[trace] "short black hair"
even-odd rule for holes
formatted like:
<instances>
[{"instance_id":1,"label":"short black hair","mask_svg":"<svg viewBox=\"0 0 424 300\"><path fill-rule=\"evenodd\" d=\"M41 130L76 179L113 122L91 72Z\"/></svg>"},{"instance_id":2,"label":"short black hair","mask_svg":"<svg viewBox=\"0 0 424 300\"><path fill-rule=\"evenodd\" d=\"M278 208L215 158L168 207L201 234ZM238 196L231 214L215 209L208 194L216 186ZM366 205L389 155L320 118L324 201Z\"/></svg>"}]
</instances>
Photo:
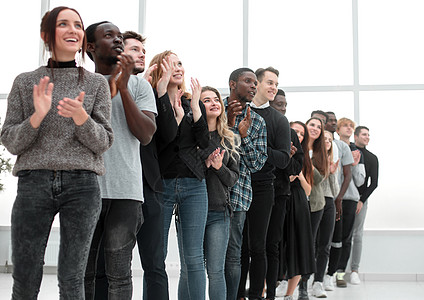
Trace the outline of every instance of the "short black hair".
<instances>
[{"instance_id":1,"label":"short black hair","mask_svg":"<svg viewBox=\"0 0 424 300\"><path fill-rule=\"evenodd\" d=\"M369 131L369 127L368 129L366 126L357 126L355 129L354 134L355 136L359 136L360 133L362 129L364 129L368 131Z\"/></svg>"},{"instance_id":2,"label":"short black hair","mask_svg":"<svg viewBox=\"0 0 424 300\"><path fill-rule=\"evenodd\" d=\"M255 73L257 77L258 81L260 81L261 82L263 78L266 71L272 72L272 73L276 74L277 78L279 75L279 71L271 66L267 68L266 69L262 68L257 69Z\"/></svg>"},{"instance_id":3,"label":"short black hair","mask_svg":"<svg viewBox=\"0 0 424 300\"><path fill-rule=\"evenodd\" d=\"M95 43L95 32L98 26L105 23L112 23L108 21L102 21L100 22L94 23L87 27L86 31L87 43ZM88 51L87 50L87 55L88 55L90 59L94 61L92 54Z\"/></svg>"},{"instance_id":4,"label":"short black hair","mask_svg":"<svg viewBox=\"0 0 424 300\"><path fill-rule=\"evenodd\" d=\"M278 89L276 96L281 95L279 96L284 96L285 97L286 96L284 90L280 89Z\"/></svg>"},{"instance_id":5,"label":"short black hair","mask_svg":"<svg viewBox=\"0 0 424 300\"><path fill-rule=\"evenodd\" d=\"M327 123L328 119L328 114L325 112L321 110L316 110L311 112L311 117L315 114L323 115L324 116L326 120L325 123Z\"/></svg>"},{"instance_id":6,"label":"short black hair","mask_svg":"<svg viewBox=\"0 0 424 300\"><path fill-rule=\"evenodd\" d=\"M229 80L229 84L232 81L237 82L239 78L243 73L248 72L254 73L254 71L249 68L245 67L241 68L239 68L233 71L230 75Z\"/></svg>"}]
</instances>

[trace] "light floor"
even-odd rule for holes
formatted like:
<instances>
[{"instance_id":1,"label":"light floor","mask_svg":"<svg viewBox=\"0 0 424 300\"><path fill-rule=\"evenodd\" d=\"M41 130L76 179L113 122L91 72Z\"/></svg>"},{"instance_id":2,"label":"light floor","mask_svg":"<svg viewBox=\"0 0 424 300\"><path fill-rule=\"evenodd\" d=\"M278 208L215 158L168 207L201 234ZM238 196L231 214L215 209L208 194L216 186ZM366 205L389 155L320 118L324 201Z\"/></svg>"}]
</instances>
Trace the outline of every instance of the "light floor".
<instances>
[{"instance_id":1,"label":"light floor","mask_svg":"<svg viewBox=\"0 0 424 300\"><path fill-rule=\"evenodd\" d=\"M348 288L343 289L339 288L332 292L328 292L328 299L347 300L420 300L424 299L424 281L365 281L358 286L348 285ZM44 275L40 293L38 298L41 300L58 300L58 292L56 275L47 274ZM4 273L0 275L0 300L6 299L10 299L12 280L11 274ZM170 289L170 300L177 300L177 294L178 278L174 277L170 277L169 281ZM134 290L133 299L141 299L141 276L134 276L133 280L134 284ZM311 300L316 298L310 296ZM295 296L298 296L296 291Z\"/></svg>"}]
</instances>

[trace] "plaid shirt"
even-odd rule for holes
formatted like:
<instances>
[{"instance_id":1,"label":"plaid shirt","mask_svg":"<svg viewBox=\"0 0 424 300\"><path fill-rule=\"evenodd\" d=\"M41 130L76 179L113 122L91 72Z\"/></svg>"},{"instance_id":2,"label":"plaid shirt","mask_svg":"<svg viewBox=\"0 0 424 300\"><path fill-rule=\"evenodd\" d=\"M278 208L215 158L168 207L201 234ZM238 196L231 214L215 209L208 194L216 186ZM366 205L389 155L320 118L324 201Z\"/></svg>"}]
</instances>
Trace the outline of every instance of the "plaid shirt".
<instances>
[{"instance_id":1,"label":"plaid shirt","mask_svg":"<svg viewBox=\"0 0 424 300\"><path fill-rule=\"evenodd\" d=\"M266 123L262 117L251 109L251 117L252 123L247 132L247 137L241 139L240 152L240 170L238 182L230 189L230 201L234 211L247 211L249 208L252 201L251 172L252 173L259 171L265 163L267 159L267 146ZM236 133L239 134L238 127L239 123L244 119L248 105L247 104L241 115L236 116L235 126L231 129ZM227 101L223 102L227 105Z\"/></svg>"}]
</instances>

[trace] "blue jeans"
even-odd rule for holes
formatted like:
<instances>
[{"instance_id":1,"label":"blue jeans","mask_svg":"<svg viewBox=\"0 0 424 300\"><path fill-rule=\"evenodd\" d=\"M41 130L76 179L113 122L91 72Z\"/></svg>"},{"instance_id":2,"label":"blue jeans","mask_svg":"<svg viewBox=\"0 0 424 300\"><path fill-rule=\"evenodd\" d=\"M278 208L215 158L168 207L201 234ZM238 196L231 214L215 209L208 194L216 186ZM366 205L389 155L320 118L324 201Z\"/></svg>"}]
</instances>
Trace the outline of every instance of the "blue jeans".
<instances>
[{"instance_id":1,"label":"blue jeans","mask_svg":"<svg viewBox=\"0 0 424 300\"><path fill-rule=\"evenodd\" d=\"M229 235L230 217L227 209L226 211L209 211L206 225L204 247L206 266L209 283L209 300L224 300L226 297L226 288L224 268L225 268L225 257L227 250Z\"/></svg>"},{"instance_id":2,"label":"blue jeans","mask_svg":"<svg viewBox=\"0 0 424 300\"><path fill-rule=\"evenodd\" d=\"M186 268L180 271L180 278L178 290L178 298L181 300L200 300L205 299L206 280L204 263L203 246L208 207L208 200L205 180L200 181L195 178L163 179L164 187L164 246L165 258L167 252L168 236L170 224L175 204L177 207L177 231L181 268ZM187 279L181 278L187 275Z\"/></svg>"},{"instance_id":3,"label":"blue jeans","mask_svg":"<svg viewBox=\"0 0 424 300\"><path fill-rule=\"evenodd\" d=\"M59 213L60 219L60 247L58 263L58 276L60 299L84 299L84 275L91 241L101 208L100 192L96 174L90 171L81 170L67 171L33 170L31 171L22 171L18 173L19 178L17 196L12 211L11 223L13 274L14 281L12 299L37 299L42 278L45 251L52 223L56 214Z\"/></svg>"},{"instance_id":4,"label":"blue jeans","mask_svg":"<svg viewBox=\"0 0 424 300\"><path fill-rule=\"evenodd\" d=\"M95 290L95 280L97 265L97 260L100 244L103 238L104 251L105 269L106 276L108 280L108 300L123 300L132 298L132 279L131 268L132 254L136 241L136 236L143 222L142 205L141 201L118 199L102 199L102 211L92 240L89 258L87 265L85 277L85 299L94 299L94 295L100 293L105 293L106 291Z\"/></svg>"},{"instance_id":5,"label":"blue jeans","mask_svg":"<svg viewBox=\"0 0 424 300\"><path fill-rule=\"evenodd\" d=\"M227 300L236 300L240 280L241 272L241 250L243 239L243 230L245 222L246 216L246 211L235 211L233 216L230 221L230 230L228 246L225 261L225 277L227 289Z\"/></svg>"}]
</instances>

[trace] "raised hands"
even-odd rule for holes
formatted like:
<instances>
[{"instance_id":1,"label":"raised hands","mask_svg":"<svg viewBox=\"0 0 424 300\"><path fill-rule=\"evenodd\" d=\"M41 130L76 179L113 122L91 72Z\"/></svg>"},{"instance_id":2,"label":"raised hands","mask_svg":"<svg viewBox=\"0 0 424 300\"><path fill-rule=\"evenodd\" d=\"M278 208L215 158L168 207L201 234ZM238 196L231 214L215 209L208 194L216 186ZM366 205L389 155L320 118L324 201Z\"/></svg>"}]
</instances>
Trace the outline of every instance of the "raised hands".
<instances>
[{"instance_id":1,"label":"raised hands","mask_svg":"<svg viewBox=\"0 0 424 300\"><path fill-rule=\"evenodd\" d=\"M85 94L84 92L80 92L80 93L75 99L67 98L66 97L59 101L59 105L57 106L58 112L58 114L66 118L72 118L75 124L77 125L81 125L87 120L88 116L88 115L83 107L83 102Z\"/></svg>"},{"instance_id":2,"label":"raised hands","mask_svg":"<svg viewBox=\"0 0 424 300\"><path fill-rule=\"evenodd\" d=\"M335 162L329 158L330 169L330 173L333 174L337 171L339 162L340 159L339 159Z\"/></svg>"},{"instance_id":3,"label":"raised hands","mask_svg":"<svg viewBox=\"0 0 424 300\"><path fill-rule=\"evenodd\" d=\"M151 84L152 82L152 78L151 73L155 70L156 70L158 66L156 65L158 64L154 64L151 66L144 72L143 77L143 78Z\"/></svg>"},{"instance_id":4,"label":"raised hands","mask_svg":"<svg viewBox=\"0 0 424 300\"><path fill-rule=\"evenodd\" d=\"M252 123L250 111L250 105L247 109L245 118L239 123L238 127L240 136L243 138L247 137L247 132Z\"/></svg>"},{"instance_id":5,"label":"raised hands","mask_svg":"<svg viewBox=\"0 0 424 300\"><path fill-rule=\"evenodd\" d=\"M181 98L183 94L183 92L180 88L175 95L175 98L173 102L172 101L172 105L174 112L175 117L178 125L180 124L184 116L184 110L181 103Z\"/></svg>"},{"instance_id":6,"label":"raised hands","mask_svg":"<svg viewBox=\"0 0 424 300\"><path fill-rule=\"evenodd\" d=\"M117 66L112 73L109 79L109 84L112 98L117 94L118 90L121 91L127 89L128 81L134 69L135 65L135 61L131 56L124 53L122 53L117 57L118 59ZM119 77L117 78L118 73Z\"/></svg>"},{"instance_id":7,"label":"raised hands","mask_svg":"<svg viewBox=\"0 0 424 300\"><path fill-rule=\"evenodd\" d=\"M175 67L171 60L170 56L169 56L165 58L164 58L160 66L163 72L161 77L158 82L157 87L158 96L159 98L163 96L167 91L167 88L171 77L175 69Z\"/></svg>"},{"instance_id":8,"label":"raised hands","mask_svg":"<svg viewBox=\"0 0 424 300\"><path fill-rule=\"evenodd\" d=\"M228 103L227 111L227 115L228 125L230 128L234 127L235 123L236 117L242 113L243 108L241 104L238 100L233 100Z\"/></svg>"},{"instance_id":9,"label":"raised hands","mask_svg":"<svg viewBox=\"0 0 424 300\"><path fill-rule=\"evenodd\" d=\"M193 118L194 122L197 122L200 118L202 114L200 108L199 104L201 92L202 88L198 80L194 78L191 78L191 79L192 99L191 99L190 103L193 114Z\"/></svg>"},{"instance_id":10,"label":"raised hands","mask_svg":"<svg viewBox=\"0 0 424 300\"><path fill-rule=\"evenodd\" d=\"M53 83L49 83L50 78L46 76L41 78L38 85L34 85L33 90L33 100L35 112L30 118L30 122L33 128L38 128L45 117L49 111L51 107L52 97L52 93L54 85Z\"/></svg>"},{"instance_id":11,"label":"raised hands","mask_svg":"<svg viewBox=\"0 0 424 300\"><path fill-rule=\"evenodd\" d=\"M352 165L354 166L358 164L360 160L361 156L361 154L360 150L355 150L351 152L353 153L352 154L354 161L354 163Z\"/></svg>"},{"instance_id":12,"label":"raised hands","mask_svg":"<svg viewBox=\"0 0 424 300\"><path fill-rule=\"evenodd\" d=\"M222 149L218 148L216 150L212 152L206 160L205 162L207 167L209 168L211 166L215 169L217 170L221 168L222 166L222 160L224 156L225 150L220 150Z\"/></svg>"}]
</instances>

